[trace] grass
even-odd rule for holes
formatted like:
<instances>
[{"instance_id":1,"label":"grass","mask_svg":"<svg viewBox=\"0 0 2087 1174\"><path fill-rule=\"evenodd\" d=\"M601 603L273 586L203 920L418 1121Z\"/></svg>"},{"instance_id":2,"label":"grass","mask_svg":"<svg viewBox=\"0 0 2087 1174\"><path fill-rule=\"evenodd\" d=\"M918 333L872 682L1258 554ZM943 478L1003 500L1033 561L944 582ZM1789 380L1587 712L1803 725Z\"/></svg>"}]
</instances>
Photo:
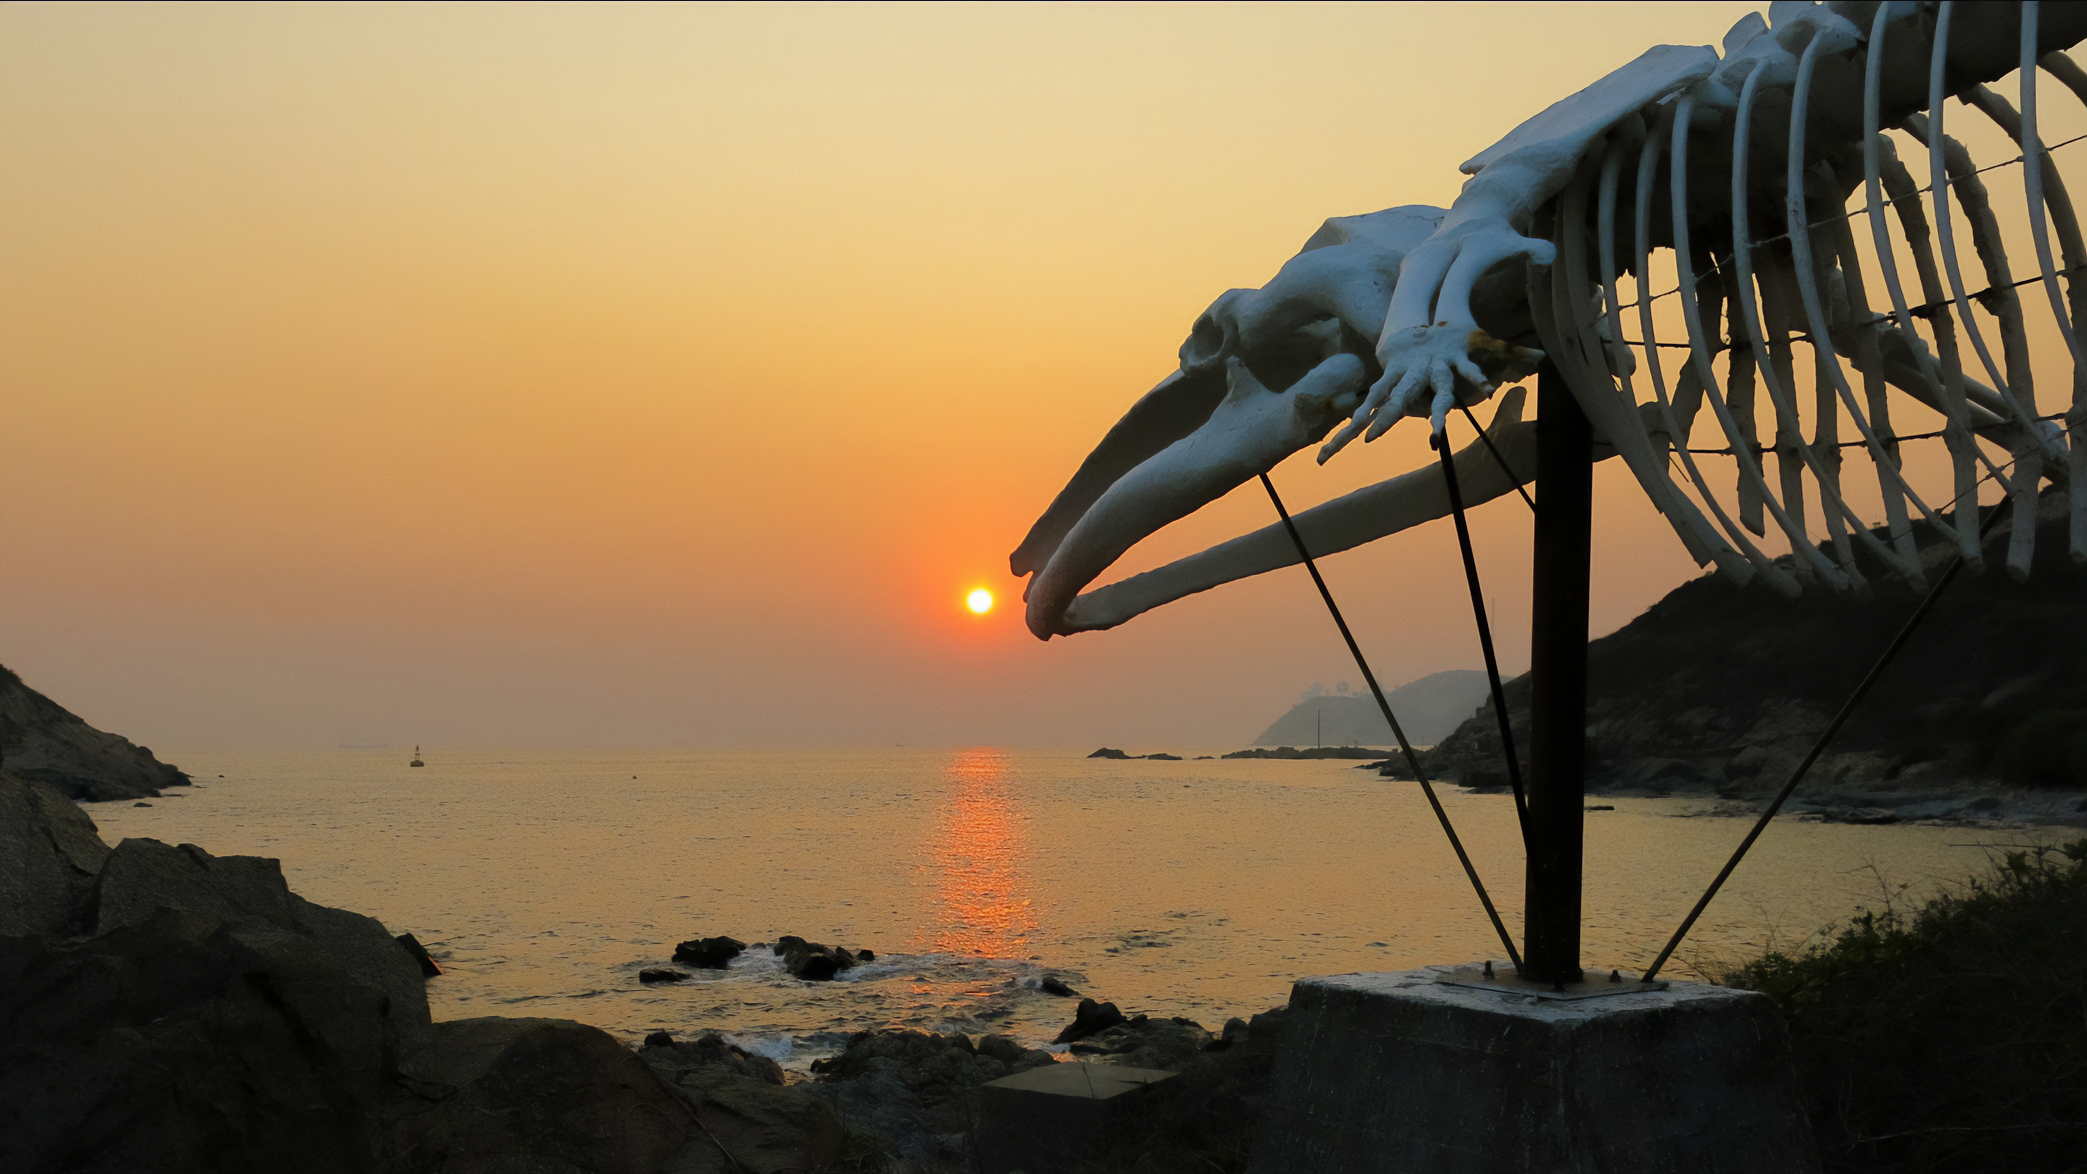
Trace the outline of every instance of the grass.
<instances>
[{"instance_id":1,"label":"grass","mask_svg":"<svg viewBox=\"0 0 2087 1174\"><path fill-rule=\"evenodd\" d=\"M2064 845L2007 851L1987 874L1915 907L1887 899L1884 909L1864 911L1834 938L1793 954L1773 952L1729 975L1728 984L1763 992L1775 1001L1790 1027L1805 1073L1812 1124L1829 1172L2087 1171L2087 839Z\"/></svg>"}]
</instances>

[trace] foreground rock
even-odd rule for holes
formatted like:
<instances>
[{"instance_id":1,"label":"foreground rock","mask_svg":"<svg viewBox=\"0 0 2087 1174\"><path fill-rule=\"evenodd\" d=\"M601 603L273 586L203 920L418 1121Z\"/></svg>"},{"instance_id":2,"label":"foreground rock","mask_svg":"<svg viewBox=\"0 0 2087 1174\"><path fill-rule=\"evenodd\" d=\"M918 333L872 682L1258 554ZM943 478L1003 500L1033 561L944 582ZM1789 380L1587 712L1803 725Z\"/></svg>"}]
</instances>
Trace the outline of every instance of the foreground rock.
<instances>
[{"instance_id":1,"label":"foreground rock","mask_svg":"<svg viewBox=\"0 0 2087 1174\"><path fill-rule=\"evenodd\" d=\"M129 838L110 851L78 808L47 784L0 775L0 1170L30 1174L211 1174L230 1170L405 1174L599 1171L638 1174L814 1169L837 1154L838 1124L827 1104L777 1086L773 1066L675 1047L671 1064L642 1059L596 1028L562 1020L493 1018L431 1023L421 961L375 919L310 903L288 889L277 861Z\"/></svg>"},{"instance_id":2,"label":"foreground rock","mask_svg":"<svg viewBox=\"0 0 2087 1174\"><path fill-rule=\"evenodd\" d=\"M1074 1021L1060 1031L1053 1043L1069 1043L1071 1054L1132 1067L1176 1071L1214 1043L1211 1034L1195 1021L1186 1018L1154 1019L1145 1014L1126 1018L1114 1003L1083 998L1076 1008Z\"/></svg>"},{"instance_id":3,"label":"foreground rock","mask_svg":"<svg viewBox=\"0 0 2087 1174\"><path fill-rule=\"evenodd\" d=\"M1263 1112L1271 1076L1281 1045L1285 1009L1277 1008L1246 1020L1235 1018L1227 1022L1221 1036L1178 1064L1156 1066L1175 1069L1178 1075L1153 1087L1149 1096L1139 1099L1134 1116L1120 1123L1097 1168L1127 1170L1244 1170ZM1131 1054L1109 1057L1114 1062L1130 1062ZM1154 1021L1179 1026L1180 1021Z\"/></svg>"},{"instance_id":4,"label":"foreground rock","mask_svg":"<svg viewBox=\"0 0 2087 1174\"><path fill-rule=\"evenodd\" d=\"M0 770L15 777L49 783L69 798L96 801L130 800L159 795L161 788L190 784L189 775L156 759L149 749L97 729L25 684L16 673L0 665Z\"/></svg>"},{"instance_id":5,"label":"foreground rock","mask_svg":"<svg viewBox=\"0 0 2087 1174\"><path fill-rule=\"evenodd\" d=\"M1590 789L1607 794L1717 793L1746 796L1778 788L1913 609L1915 591L1859 554L1876 596L1870 602L1817 596L1789 602L1765 590L1738 590L1719 578L1699 578L1673 591L1624 628L1589 644ZM2017 584L2005 574L2003 545L1987 546L1988 573L1961 573L1811 773L1800 799L1814 788L1856 792L1961 790L1970 779L2024 787L2087 788L2087 567L2071 564L2063 523L2048 519L2038 529L2036 565L2027 583ZM1424 757L1430 776L1477 785L1506 785L1497 724L1489 703ZM1527 756L1528 680L1509 681L1505 693L1518 748ZM1938 566L1952 553L1917 525L1929 563ZM1859 801L1835 806L1881 806Z\"/></svg>"},{"instance_id":6,"label":"foreground rock","mask_svg":"<svg viewBox=\"0 0 2087 1174\"><path fill-rule=\"evenodd\" d=\"M397 1082L424 1104L395 1107L386 1157L407 1170L660 1170L699 1136L691 1103L664 1085L647 1065L599 1029L563 1020L485 1018L434 1024L430 1043L404 1063ZM701 1169L729 1169L714 1161Z\"/></svg>"},{"instance_id":7,"label":"foreground rock","mask_svg":"<svg viewBox=\"0 0 2087 1174\"><path fill-rule=\"evenodd\" d=\"M1118 1024L1093 1033L1070 1045L1072 1055L1135 1068L1179 1071L1191 1062L1213 1042L1213 1036L1194 1020L1184 1018L1154 1019L1141 1014Z\"/></svg>"},{"instance_id":8,"label":"foreground rock","mask_svg":"<svg viewBox=\"0 0 2087 1174\"><path fill-rule=\"evenodd\" d=\"M1054 1039L1053 1043L1069 1043L1125 1023L1126 1018L1113 1002L1102 1002L1089 998L1082 998L1076 1008L1074 1021L1062 1030Z\"/></svg>"},{"instance_id":9,"label":"foreground rock","mask_svg":"<svg viewBox=\"0 0 2087 1174\"><path fill-rule=\"evenodd\" d=\"M803 1088L833 1105L851 1133L864 1137L874 1151L918 1169L968 1170L973 1116L972 1092L984 1083L1056 1060L1050 1052L1026 1048L1008 1036L989 1036L975 1043L963 1034L944 1035L897 1029L856 1034L842 1054L812 1065L821 1080Z\"/></svg>"},{"instance_id":10,"label":"foreground rock","mask_svg":"<svg viewBox=\"0 0 2087 1174\"><path fill-rule=\"evenodd\" d=\"M85 910L96 878L109 852L88 816L51 786L30 784L0 775L0 937L25 937L61 933Z\"/></svg>"},{"instance_id":11,"label":"foreground rock","mask_svg":"<svg viewBox=\"0 0 2087 1174\"><path fill-rule=\"evenodd\" d=\"M692 1042L678 1042L662 1031L649 1037L637 1057L691 1108L711 1149L685 1154L676 1172L714 1169L762 1174L825 1169L840 1156L843 1138L841 1118L832 1103L809 1093L804 1086L786 1087L782 1069L773 1060L744 1051L712 1033Z\"/></svg>"},{"instance_id":12,"label":"foreground rock","mask_svg":"<svg viewBox=\"0 0 2087 1174\"><path fill-rule=\"evenodd\" d=\"M1103 1152L1093 1155L1093 1170L1236 1170L1244 1168L1280 1044L1284 1012L1280 1008L1248 1020L1232 1019L1217 1039L1189 1020L1121 1019L1074 1044L1074 1052L1087 1051L1076 1061L1175 1071L1177 1075L1153 1086L1128 1115L1112 1119ZM1005 1035L978 1040L909 1031L884 1031L857 1035L842 1055L813 1065L822 1078L808 1090L836 1105L850 1134L893 1168L952 1174L977 1169L978 1088L993 1080L1055 1062L1050 1052L1026 1049Z\"/></svg>"},{"instance_id":13,"label":"foreground rock","mask_svg":"<svg viewBox=\"0 0 2087 1174\"><path fill-rule=\"evenodd\" d=\"M80 843L82 813L44 784L0 776L0 809L10 842L50 836L69 869L91 874L91 882L43 888L20 922L47 929L0 938L0 1170L199 1171L239 1168L362 1171L384 1168L393 1149L386 1110L410 1100L397 1083L400 1058L433 1042L418 965L375 920L305 902L289 892L274 861L212 855L148 840L127 840L98 859ZM0 874L13 889L50 862L11 853L0 859Z\"/></svg>"}]
</instances>

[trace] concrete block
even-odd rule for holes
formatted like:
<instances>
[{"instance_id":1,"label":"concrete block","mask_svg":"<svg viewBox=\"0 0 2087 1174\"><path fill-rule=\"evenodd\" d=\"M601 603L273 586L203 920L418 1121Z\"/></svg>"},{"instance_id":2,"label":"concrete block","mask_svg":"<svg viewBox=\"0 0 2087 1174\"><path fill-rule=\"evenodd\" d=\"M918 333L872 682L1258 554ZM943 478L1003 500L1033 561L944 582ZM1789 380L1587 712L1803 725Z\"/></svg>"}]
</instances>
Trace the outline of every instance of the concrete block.
<instances>
[{"instance_id":1,"label":"concrete block","mask_svg":"<svg viewBox=\"0 0 2087 1174\"><path fill-rule=\"evenodd\" d=\"M1048 1174L1085 1169L1127 1107L1145 1095L1152 1086L1173 1076L1172 1072L1098 1063L1066 1062L1037 1067L985 1084L979 1091L979 1124L975 1137L984 1174Z\"/></svg>"},{"instance_id":2,"label":"concrete block","mask_svg":"<svg viewBox=\"0 0 2087 1174\"><path fill-rule=\"evenodd\" d=\"M1806 1174L1821 1168L1798 1095L1798 1080L1787 1031L1768 1000L1756 993L1691 983L1595 998L1561 999L1437 982L1451 967L1310 978L1295 983L1264 1122L1249 1169L1253 1174L1308 1174L1428 1171L1432 1174Z\"/></svg>"}]
</instances>

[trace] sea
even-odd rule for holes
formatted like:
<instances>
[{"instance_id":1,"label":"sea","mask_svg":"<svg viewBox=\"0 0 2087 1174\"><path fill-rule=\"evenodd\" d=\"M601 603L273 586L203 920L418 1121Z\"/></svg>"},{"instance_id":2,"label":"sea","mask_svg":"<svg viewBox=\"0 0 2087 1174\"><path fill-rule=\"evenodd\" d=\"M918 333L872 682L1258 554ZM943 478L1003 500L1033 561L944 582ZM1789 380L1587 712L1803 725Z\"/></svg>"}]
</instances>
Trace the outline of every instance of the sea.
<instances>
[{"instance_id":1,"label":"sea","mask_svg":"<svg viewBox=\"0 0 2087 1174\"><path fill-rule=\"evenodd\" d=\"M1132 1014L1191 1017L1210 1028L1284 1003L1297 977L1503 960L1503 950L1418 788L1339 761L1087 759L1084 750L995 748L762 751L470 751L429 748L419 769L397 748L176 755L197 783L148 802L86 805L108 842L135 836L278 859L292 888L312 901L365 913L423 942L445 971L426 986L436 1019L544 1015L595 1024L631 1044L660 1029L684 1038L712 1030L795 1069L838 1050L854 1031L886 1027L1010 1034L1037 1046L1072 1020L1073 1001L1039 989L1047 976ZM1912 899L1976 873L2006 847L2078 836L2077 830L1852 825L1782 817L1764 835L1668 966L1668 977L1711 980L1768 949L1797 949L1861 909ZM1633 972L1646 966L1747 829L1750 819L1714 799L1609 798L1586 816L1584 962ZM1510 798L1450 787L1437 790L1509 926L1520 932L1521 855ZM767 945L788 934L877 955L829 983L792 979ZM641 984L640 971L670 965L676 942L721 934L755 945L722 971L696 969L680 984Z\"/></svg>"}]
</instances>

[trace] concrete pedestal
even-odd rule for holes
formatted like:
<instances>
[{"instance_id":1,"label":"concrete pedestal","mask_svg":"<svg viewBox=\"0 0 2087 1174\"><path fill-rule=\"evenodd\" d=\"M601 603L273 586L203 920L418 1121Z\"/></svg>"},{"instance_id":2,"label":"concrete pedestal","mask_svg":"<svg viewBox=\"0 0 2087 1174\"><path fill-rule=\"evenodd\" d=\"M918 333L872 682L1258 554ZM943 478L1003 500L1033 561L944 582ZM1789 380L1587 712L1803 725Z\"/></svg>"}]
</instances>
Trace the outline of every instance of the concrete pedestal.
<instances>
[{"instance_id":1,"label":"concrete pedestal","mask_svg":"<svg viewBox=\"0 0 2087 1174\"><path fill-rule=\"evenodd\" d=\"M1437 982L1451 967L1311 978L1295 983L1269 1101L1250 1171L1254 1174L1402 1173L1439 1174L1806 1174L1820 1169L1802 1107L1788 1034L1766 997L1754 993L1690 983L1597 998L1556 999Z\"/></svg>"},{"instance_id":2,"label":"concrete pedestal","mask_svg":"<svg viewBox=\"0 0 2087 1174\"><path fill-rule=\"evenodd\" d=\"M979 1124L975 1135L981 1167L988 1174L1065 1174L1087 1170L1126 1108L1143 1096L1150 1087L1175 1075L1170 1072L1098 1063L1065 1062L1033 1068L986 1084L979 1091Z\"/></svg>"}]
</instances>

